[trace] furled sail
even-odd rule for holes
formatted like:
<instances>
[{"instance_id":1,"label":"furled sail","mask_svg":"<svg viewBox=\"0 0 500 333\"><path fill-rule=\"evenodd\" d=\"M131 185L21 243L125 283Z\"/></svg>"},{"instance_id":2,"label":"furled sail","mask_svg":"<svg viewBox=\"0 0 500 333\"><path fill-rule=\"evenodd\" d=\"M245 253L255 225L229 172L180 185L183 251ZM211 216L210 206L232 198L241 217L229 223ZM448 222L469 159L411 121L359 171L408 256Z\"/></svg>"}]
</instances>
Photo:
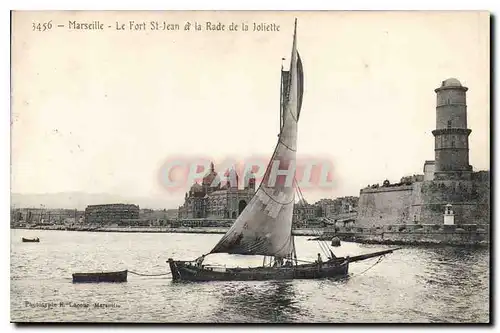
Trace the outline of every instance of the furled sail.
<instances>
[{"instance_id":1,"label":"furled sail","mask_svg":"<svg viewBox=\"0 0 500 333\"><path fill-rule=\"evenodd\" d=\"M281 110L280 115L281 119L280 126L282 126L283 122L283 111L288 103L289 95L290 75L290 71L281 70L282 89L281 106ZM298 98L298 102L297 121L300 117L300 113L302 104L303 90L303 79L297 81ZM297 72L299 78L303 78L303 69L302 64L299 53L297 51Z\"/></svg>"},{"instance_id":2,"label":"furled sail","mask_svg":"<svg viewBox=\"0 0 500 333\"><path fill-rule=\"evenodd\" d=\"M295 25L291 59L290 71L286 88L288 97L282 113L282 124L277 145L260 185L254 196L232 226L210 253L225 253L251 255L262 255L280 257L285 257L291 254L293 250L293 239L291 233L295 190L294 186L297 134L297 121L302 99L303 81L303 75L302 68L296 47L296 20Z\"/></svg>"},{"instance_id":3,"label":"furled sail","mask_svg":"<svg viewBox=\"0 0 500 333\"><path fill-rule=\"evenodd\" d=\"M284 71L282 66L281 71L281 77L280 98L280 126L279 130L281 131L281 127L283 126L283 113L288 101L289 81L289 71Z\"/></svg>"}]
</instances>

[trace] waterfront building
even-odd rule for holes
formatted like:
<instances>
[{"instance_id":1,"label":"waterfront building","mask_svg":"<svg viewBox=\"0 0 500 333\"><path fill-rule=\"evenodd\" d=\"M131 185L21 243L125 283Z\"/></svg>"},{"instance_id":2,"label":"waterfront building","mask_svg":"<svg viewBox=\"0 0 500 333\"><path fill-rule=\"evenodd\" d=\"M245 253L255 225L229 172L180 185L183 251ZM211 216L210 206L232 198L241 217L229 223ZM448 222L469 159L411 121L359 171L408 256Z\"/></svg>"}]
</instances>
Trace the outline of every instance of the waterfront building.
<instances>
[{"instance_id":1,"label":"waterfront building","mask_svg":"<svg viewBox=\"0 0 500 333\"><path fill-rule=\"evenodd\" d=\"M347 196L345 197L339 197L334 199L326 198L321 199L313 204L309 204L306 200L301 200L294 205L293 222L296 227L300 228L321 227L333 223L338 220L352 219L356 214L359 198L354 196Z\"/></svg>"},{"instance_id":2,"label":"waterfront building","mask_svg":"<svg viewBox=\"0 0 500 333\"><path fill-rule=\"evenodd\" d=\"M212 162L210 169L200 184L196 182L191 187L189 191L185 193L185 200L182 206L178 207L178 217L181 219L198 219L202 218L215 219L236 219L250 201L255 192L255 176L251 173L245 174L244 187L240 190L238 181L239 177L234 169L229 170L225 175L225 179L224 184L221 184L221 180L216 170Z\"/></svg>"},{"instance_id":3,"label":"waterfront building","mask_svg":"<svg viewBox=\"0 0 500 333\"><path fill-rule=\"evenodd\" d=\"M90 205L86 207L85 212L85 222L88 224L116 224L121 225L125 224L125 220L135 220L139 219L140 210L138 205L128 204L104 204L102 205Z\"/></svg>"},{"instance_id":4,"label":"waterfront building","mask_svg":"<svg viewBox=\"0 0 500 333\"><path fill-rule=\"evenodd\" d=\"M315 205L320 207L321 212L320 212L319 216L327 218L332 218L340 214L345 214L349 213L356 212L358 207L359 197L351 196L346 196L344 197L340 197L333 199L322 199L318 201Z\"/></svg>"},{"instance_id":5,"label":"waterfront building","mask_svg":"<svg viewBox=\"0 0 500 333\"><path fill-rule=\"evenodd\" d=\"M17 225L21 224L25 225L44 224L65 224L78 223L83 221L84 213L83 211L79 211L75 209L57 209L45 208L15 208L11 209L11 225Z\"/></svg>"}]
</instances>

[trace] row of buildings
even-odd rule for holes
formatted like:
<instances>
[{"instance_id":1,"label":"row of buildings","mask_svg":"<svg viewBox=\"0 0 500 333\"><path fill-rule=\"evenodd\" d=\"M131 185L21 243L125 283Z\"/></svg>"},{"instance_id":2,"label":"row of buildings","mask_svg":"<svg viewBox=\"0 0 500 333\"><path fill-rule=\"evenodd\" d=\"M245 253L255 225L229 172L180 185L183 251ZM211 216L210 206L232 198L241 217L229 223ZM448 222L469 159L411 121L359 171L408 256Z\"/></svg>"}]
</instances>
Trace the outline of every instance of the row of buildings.
<instances>
[{"instance_id":1,"label":"row of buildings","mask_svg":"<svg viewBox=\"0 0 500 333\"><path fill-rule=\"evenodd\" d=\"M202 180L201 184L195 183L192 185L189 191L185 193L184 203L178 208L178 219L236 219L249 202L255 192L255 176L251 173L247 174L244 181L243 188L239 188L239 177L234 169L225 175L224 183L216 171L213 163L211 163L211 167L209 171ZM312 205L303 200L298 202L294 207L294 222L313 220L319 218L334 218L336 215L355 212L358 205L358 197L351 196L334 199L322 199Z\"/></svg>"},{"instance_id":2,"label":"row of buildings","mask_svg":"<svg viewBox=\"0 0 500 333\"><path fill-rule=\"evenodd\" d=\"M256 181L254 176L251 172L245 175L243 188L239 188L239 177L234 169L229 171L224 177L223 182L215 169L213 162L209 171L202 180L201 184L195 183L185 195L184 202L177 210L162 210L140 209L139 205L127 204L115 204L93 205L87 206L84 212L75 210L65 210L51 211L44 209L19 209L13 213L13 223L22 224L76 224L75 223L105 226L177 226L192 227L201 226L205 227L230 226L241 213L250 201L255 192ZM293 221L296 226L303 227L316 224L323 219L334 220L343 214L352 214L357 211L358 197L351 196L334 199L322 199L312 205L303 200L294 205Z\"/></svg>"},{"instance_id":3,"label":"row of buildings","mask_svg":"<svg viewBox=\"0 0 500 333\"><path fill-rule=\"evenodd\" d=\"M15 208L11 209L11 225L28 224L68 224L78 222L83 224L85 213L84 211L79 211L76 209L49 209L41 207L39 208Z\"/></svg>"},{"instance_id":4,"label":"row of buildings","mask_svg":"<svg viewBox=\"0 0 500 333\"><path fill-rule=\"evenodd\" d=\"M302 201L297 203L294 208L294 222L296 226L324 219L328 222L353 221L359 227L377 227L385 225L428 224L443 224L445 211L452 216L455 224L490 224L490 171L474 171L469 162L469 136L472 132L467 125L467 110L466 93L469 89L462 85L455 77L442 81L440 87L435 89L436 97L436 126L432 133L434 140L434 160L425 161L422 174L403 177L396 184L386 180L379 184L370 185L360 190L360 197L346 197L334 199L323 199L313 204ZM207 219L215 217L236 218L254 193L256 188L239 190L235 188L218 188L211 190L208 186L210 180L218 176L213 166L201 185L195 184L185 196L185 203L179 209L179 219Z\"/></svg>"},{"instance_id":5,"label":"row of buildings","mask_svg":"<svg viewBox=\"0 0 500 333\"><path fill-rule=\"evenodd\" d=\"M166 210L140 209L139 205L127 204L114 204L92 205L87 206L84 212L74 209L53 209L31 208L14 209L11 213L11 222L12 226L35 225L63 225L86 224L101 226L153 226L194 227L198 226L209 227L229 227L244 208L255 191L255 184L250 181L250 186L242 190L222 187L203 196L198 196L200 192L191 190L186 197L185 204L178 210L174 209ZM303 200L295 204L293 217L295 225L299 227L307 227L325 219L333 220L342 215L356 213L358 202L358 197L344 197L335 199L322 199L312 205Z\"/></svg>"},{"instance_id":6,"label":"row of buildings","mask_svg":"<svg viewBox=\"0 0 500 333\"><path fill-rule=\"evenodd\" d=\"M298 202L294 207L293 217L295 226L305 227L318 221L329 223L341 221L355 220L356 225L366 227L375 227L385 225L418 224L442 224L445 206L458 224L490 224L490 171L474 172L469 162L469 136L472 132L467 126L467 115L466 92L468 88L463 86L457 79L452 78L444 81L435 91L437 95L436 116L436 129L432 131L434 138L435 159L425 161L422 174L404 177L396 184L386 180L381 184L369 185L360 190L360 197L343 197L335 199L322 199L312 205L303 200ZM175 211L153 211L141 213L139 206L122 204L88 206L83 214L74 210L60 210L59 214L55 212L27 211L25 215L20 211L14 213L14 220L32 222L39 214L41 222L58 218L65 221L69 219L90 224L142 225L167 224L183 226L228 226L236 219L250 201L255 192L255 176L251 173L246 174L241 189L238 182L239 178L235 170L231 170L221 179L212 163L209 171L202 180L201 184L195 183L185 195L183 204Z\"/></svg>"},{"instance_id":7,"label":"row of buildings","mask_svg":"<svg viewBox=\"0 0 500 333\"><path fill-rule=\"evenodd\" d=\"M177 210L166 210L140 209L139 205L127 204L104 204L102 205L88 205L84 211L79 211L75 209L57 209L35 208L22 208L12 209L11 214L11 226L42 225L65 225L69 226L73 225L86 224L100 226L165 226L169 220L177 219Z\"/></svg>"}]
</instances>

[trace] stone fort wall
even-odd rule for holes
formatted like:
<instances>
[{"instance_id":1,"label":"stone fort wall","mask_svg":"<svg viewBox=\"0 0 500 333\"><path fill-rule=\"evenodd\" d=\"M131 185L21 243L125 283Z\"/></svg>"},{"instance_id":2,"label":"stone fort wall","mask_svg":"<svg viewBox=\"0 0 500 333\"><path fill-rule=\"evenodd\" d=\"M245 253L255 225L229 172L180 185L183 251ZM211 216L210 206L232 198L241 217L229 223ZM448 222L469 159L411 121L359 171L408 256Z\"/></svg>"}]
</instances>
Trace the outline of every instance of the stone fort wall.
<instances>
[{"instance_id":1,"label":"stone fort wall","mask_svg":"<svg viewBox=\"0 0 500 333\"><path fill-rule=\"evenodd\" d=\"M490 205L489 201L490 193L489 182L479 181L471 181L444 180L440 181L426 181L413 184L413 189L412 193L413 201L410 213L418 223L442 224L444 207L448 203L452 204L455 217L455 224L489 224L490 218Z\"/></svg>"},{"instance_id":2,"label":"stone fort wall","mask_svg":"<svg viewBox=\"0 0 500 333\"><path fill-rule=\"evenodd\" d=\"M356 225L363 227L373 227L397 224L443 224L443 218L444 206L448 203L452 204L455 215L455 224L490 224L490 185L489 176L471 180L441 180L417 182L410 185L361 189Z\"/></svg>"},{"instance_id":3,"label":"stone fort wall","mask_svg":"<svg viewBox=\"0 0 500 333\"><path fill-rule=\"evenodd\" d=\"M407 223L413 196L413 185L401 185L403 186L373 188L361 189L358 207L358 215L356 225L364 226L368 227Z\"/></svg>"}]
</instances>

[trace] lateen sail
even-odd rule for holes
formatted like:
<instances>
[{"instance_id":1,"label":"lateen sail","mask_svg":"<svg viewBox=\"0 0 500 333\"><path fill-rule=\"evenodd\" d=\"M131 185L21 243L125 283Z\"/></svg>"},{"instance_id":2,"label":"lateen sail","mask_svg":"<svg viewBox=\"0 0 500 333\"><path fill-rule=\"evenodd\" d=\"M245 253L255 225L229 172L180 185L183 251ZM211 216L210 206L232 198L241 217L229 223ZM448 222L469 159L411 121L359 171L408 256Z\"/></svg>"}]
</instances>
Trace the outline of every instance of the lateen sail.
<instances>
[{"instance_id":1,"label":"lateen sail","mask_svg":"<svg viewBox=\"0 0 500 333\"><path fill-rule=\"evenodd\" d=\"M285 257L291 254L293 247L293 242L291 233L295 190L294 186L297 134L297 123L302 101L303 83L303 74L299 56L296 47L296 20L295 25L290 70L287 84L284 85L286 98L282 115L282 125L277 145L262 181L254 196L232 226L210 253L223 253ZM276 171L272 173L273 163L279 163L279 170L292 170L288 176L276 176Z\"/></svg>"}]
</instances>

